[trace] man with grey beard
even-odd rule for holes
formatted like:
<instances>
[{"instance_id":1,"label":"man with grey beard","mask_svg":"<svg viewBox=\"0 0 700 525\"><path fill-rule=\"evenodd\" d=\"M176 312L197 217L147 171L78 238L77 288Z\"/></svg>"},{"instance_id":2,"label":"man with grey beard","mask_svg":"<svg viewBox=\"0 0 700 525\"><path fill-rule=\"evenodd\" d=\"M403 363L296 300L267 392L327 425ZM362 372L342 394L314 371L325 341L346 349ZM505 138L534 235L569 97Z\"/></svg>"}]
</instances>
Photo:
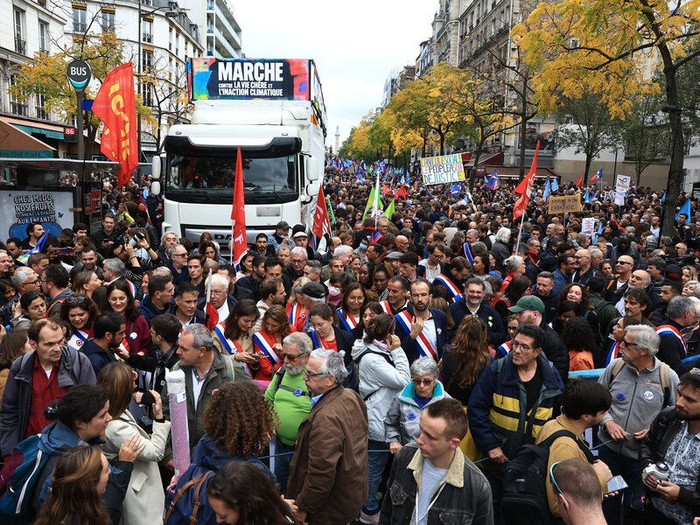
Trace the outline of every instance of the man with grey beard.
<instances>
[{"instance_id":1,"label":"man with grey beard","mask_svg":"<svg viewBox=\"0 0 700 525\"><path fill-rule=\"evenodd\" d=\"M308 335L302 332L294 332L283 339L283 348L280 356L285 362L273 377L266 391L265 396L268 401L273 404L280 421L275 440L275 458L274 471L282 493L286 493L286 487L289 474L289 465L293 456L298 429L302 421L311 411L311 397L303 378L310 353L313 347L312 341Z\"/></svg>"}]
</instances>

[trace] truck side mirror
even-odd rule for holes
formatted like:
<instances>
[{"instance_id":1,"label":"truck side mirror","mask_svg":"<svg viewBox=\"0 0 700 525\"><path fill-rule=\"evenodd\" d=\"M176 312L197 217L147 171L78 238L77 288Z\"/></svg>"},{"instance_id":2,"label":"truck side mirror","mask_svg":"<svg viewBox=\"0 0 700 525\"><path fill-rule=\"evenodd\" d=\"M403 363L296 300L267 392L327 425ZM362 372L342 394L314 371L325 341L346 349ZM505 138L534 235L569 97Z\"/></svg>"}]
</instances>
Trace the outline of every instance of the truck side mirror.
<instances>
[{"instance_id":1,"label":"truck side mirror","mask_svg":"<svg viewBox=\"0 0 700 525\"><path fill-rule=\"evenodd\" d=\"M159 181L152 181L151 185L150 190L153 195L159 195L161 190L160 183Z\"/></svg>"},{"instance_id":2,"label":"truck side mirror","mask_svg":"<svg viewBox=\"0 0 700 525\"><path fill-rule=\"evenodd\" d=\"M160 179L162 173L161 170L162 165L160 156L156 155L155 154L152 158L152 178L156 180Z\"/></svg>"},{"instance_id":3,"label":"truck side mirror","mask_svg":"<svg viewBox=\"0 0 700 525\"><path fill-rule=\"evenodd\" d=\"M314 157L308 157L306 167L306 177L308 182L313 182L319 179L320 168L318 159Z\"/></svg>"}]
</instances>

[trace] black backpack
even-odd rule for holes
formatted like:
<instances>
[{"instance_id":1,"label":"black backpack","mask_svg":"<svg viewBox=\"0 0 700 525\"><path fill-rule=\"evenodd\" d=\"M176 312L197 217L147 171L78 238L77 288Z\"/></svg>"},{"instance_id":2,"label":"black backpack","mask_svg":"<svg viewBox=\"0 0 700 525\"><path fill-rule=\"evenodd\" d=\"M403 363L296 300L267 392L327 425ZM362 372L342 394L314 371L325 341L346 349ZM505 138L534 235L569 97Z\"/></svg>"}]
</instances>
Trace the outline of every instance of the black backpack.
<instances>
[{"instance_id":1,"label":"black backpack","mask_svg":"<svg viewBox=\"0 0 700 525\"><path fill-rule=\"evenodd\" d=\"M354 359L351 362L347 367L348 371L348 375L342 385L353 390L359 394L359 386L360 382L359 369L360 362L363 357L368 354L375 354L384 358L387 362L393 366L395 366L389 355L371 350L365 350ZM362 398L366 402L376 391L375 391Z\"/></svg>"},{"instance_id":2,"label":"black backpack","mask_svg":"<svg viewBox=\"0 0 700 525\"><path fill-rule=\"evenodd\" d=\"M501 508L508 521L522 525L531 524L540 524L544 525L562 523L550 513L546 491L546 479L549 474L547 467L549 456L549 450L553 442L560 437L569 437L574 439L586 456L589 462L593 462L594 458L589 449L571 432L567 430L559 430L538 445L529 444L521 446L514 457L505 464L503 480L503 496L501 502Z\"/></svg>"}]
</instances>

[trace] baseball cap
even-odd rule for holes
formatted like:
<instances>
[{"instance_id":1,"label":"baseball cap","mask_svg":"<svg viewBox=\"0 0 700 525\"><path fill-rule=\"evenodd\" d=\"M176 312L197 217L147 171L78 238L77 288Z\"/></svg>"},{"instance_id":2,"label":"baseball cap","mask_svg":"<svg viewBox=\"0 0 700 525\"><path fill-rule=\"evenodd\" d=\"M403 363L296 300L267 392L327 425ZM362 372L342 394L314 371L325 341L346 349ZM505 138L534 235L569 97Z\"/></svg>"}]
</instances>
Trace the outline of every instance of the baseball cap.
<instances>
[{"instance_id":1,"label":"baseball cap","mask_svg":"<svg viewBox=\"0 0 700 525\"><path fill-rule=\"evenodd\" d=\"M518 313L526 310L530 310L537 311L541 314L544 314L545 310L545 305L541 299L533 295L527 295L522 297L517 301L516 305L510 307L508 310L513 313Z\"/></svg>"},{"instance_id":2,"label":"baseball cap","mask_svg":"<svg viewBox=\"0 0 700 525\"><path fill-rule=\"evenodd\" d=\"M309 297L316 299L324 299L326 295L325 289L323 285L319 283L312 282L304 285L301 290L301 293Z\"/></svg>"},{"instance_id":3,"label":"baseball cap","mask_svg":"<svg viewBox=\"0 0 700 525\"><path fill-rule=\"evenodd\" d=\"M308 237L306 232L304 231L297 231L297 232L293 234L293 238Z\"/></svg>"},{"instance_id":4,"label":"baseball cap","mask_svg":"<svg viewBox=\"0 0 700 525\"><path fill-rule=\"evenodd\" d=\"M392 251L387 254L385 258L387 260L396 260L400 259L403 254L401 252L397 251Z\"/></svg>"}]
</instances>

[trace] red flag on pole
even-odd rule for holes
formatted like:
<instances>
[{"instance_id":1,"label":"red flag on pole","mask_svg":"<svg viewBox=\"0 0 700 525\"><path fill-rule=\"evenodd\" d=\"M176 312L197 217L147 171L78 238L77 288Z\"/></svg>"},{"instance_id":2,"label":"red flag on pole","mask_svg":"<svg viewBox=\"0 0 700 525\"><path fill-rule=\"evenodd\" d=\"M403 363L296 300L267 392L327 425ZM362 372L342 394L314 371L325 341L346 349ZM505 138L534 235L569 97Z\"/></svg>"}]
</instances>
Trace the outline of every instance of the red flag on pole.
<instances>
[{"instance_id":1,"label":"red flag on pole","mask_svg":"<svg viewBox=\"0 0 700 525\"><path fill-rule=\"evenodd\" d=\"M516 220L522 216L526 209L534 188L534 181L537 168L538 151L540 144L538 140L531 167L528 173L516 188L515 192L520 194L521 196L516 202L514 206L513 213L514 220Z\"/></svg>"},{"instance_id":2,"label":"red flag on pole","mask_svg":"<svg viewBox=\"0 0 700 525\"><path fill-rule=\"evenodd\" d=\"M401 198L407 198L406 186L405 183L402 183L396 195Z\"/></svg>"},{"instance_id":3,"label":"red flag on pole","mask_svg":"<svg viewBox=\"0 0 700 525\"><path fill-rule=\"evenodd\" d=\"M137 122L134 87L133 68L132 63L126 63L116 68L109 73L103 82L93 102L92 109L96 116L102 120L105 126L101 137L101 152L110 159L119 163L118 184L120 188L130 180L134 170L138 168L138 155Z\"/></svg>"},{"instance_id":4,"label":"red flag on pole","mask_svg":"<svg viewBox=\"0 0 700 525\"><path fill-rule=\"evenodd\" d=\"M583 184L582 179L582 174L579 174L576 184L576 187L581 188Z\"/></svg>"},{"instance_id":5,"label":"red flag on pole","mask_svg":"<svg viewBox=\"0 0 700 525\"><path fill-rule=\"evenodd\" d=\"M311 231L314 236L321 238L326 233L330 233L330 220L327 205L322 186L321 186L318 193L316 209L315 208L313 223Z\"/></svg>"},{"instance_id":6,"label":"red flag on pole","mask_svg":"<svg viewBox=\"0 0 700 525\"><path fill-rule=\"evenodd\" d=\"M233 222L233 254L232 261L234 265L240 264L241 259L247 251L247 237L245 215L243 180L242 154L239 146L237 154L236 171L234 185L233 202L231 214L231 218Z\"/></svg>"}]
</instances>

